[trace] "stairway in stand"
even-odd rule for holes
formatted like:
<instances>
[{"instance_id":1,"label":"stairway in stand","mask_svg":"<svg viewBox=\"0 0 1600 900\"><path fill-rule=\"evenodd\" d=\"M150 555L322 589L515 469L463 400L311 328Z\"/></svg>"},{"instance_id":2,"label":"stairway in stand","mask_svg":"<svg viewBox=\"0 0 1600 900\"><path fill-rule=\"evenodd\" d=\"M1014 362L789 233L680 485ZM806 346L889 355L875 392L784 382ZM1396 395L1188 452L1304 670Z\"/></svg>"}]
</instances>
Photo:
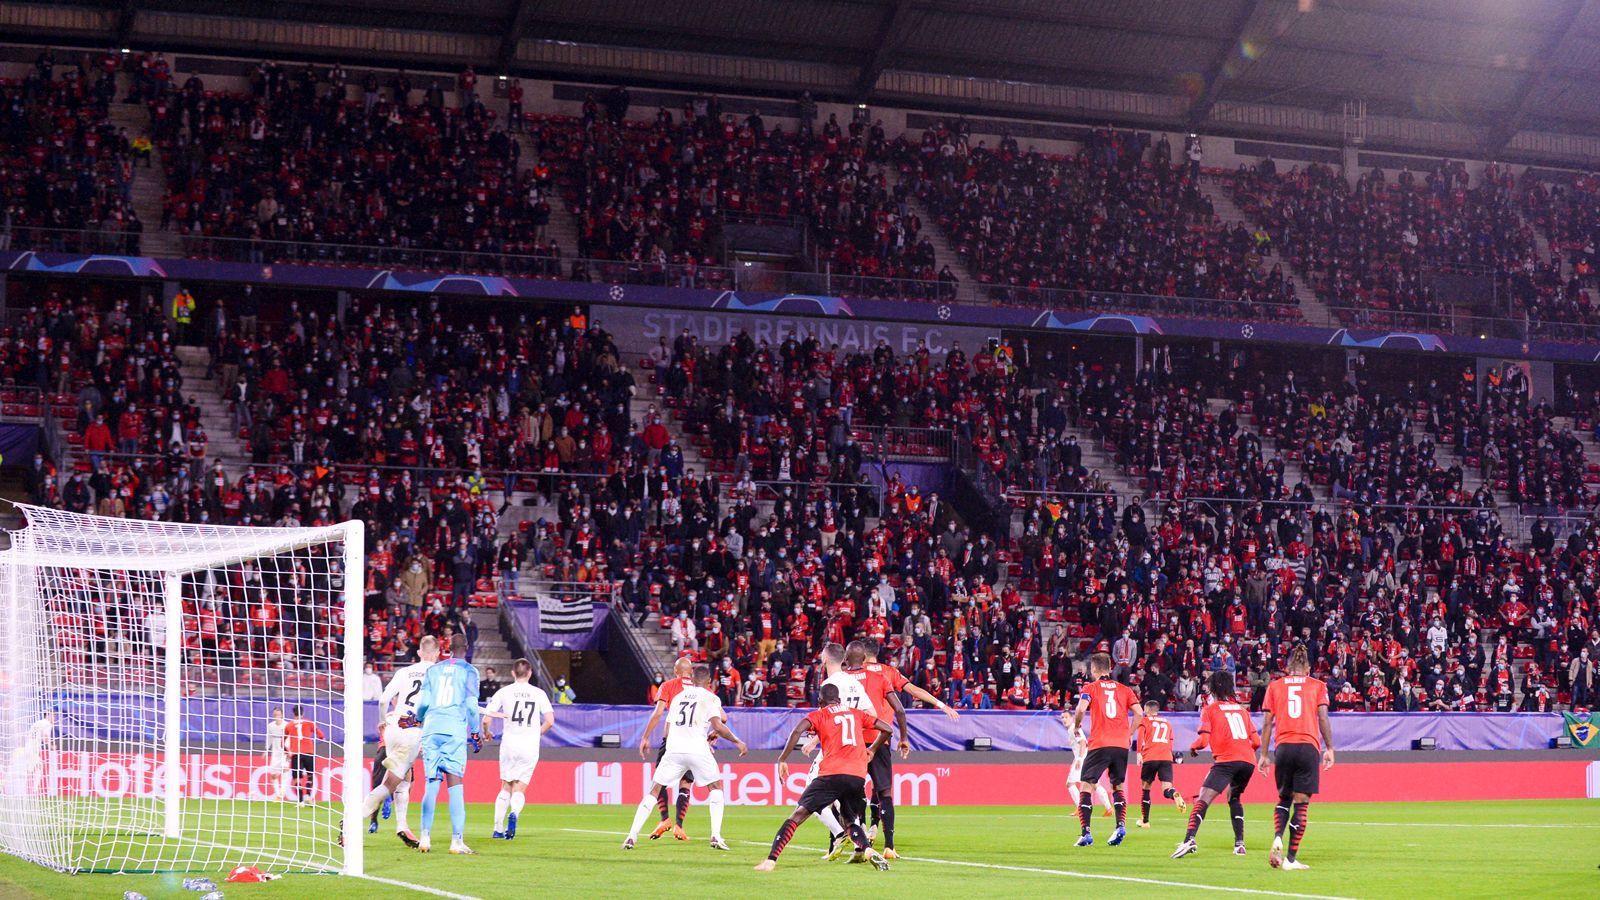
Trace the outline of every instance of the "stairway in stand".
<instances>
[{"instance_id":1,"label":"stairway in stand","mask_svg":"<svg viewBox=\"0 0 1600 900\"><path fill-rule=\"evenodd\" d=\"M165 172L159 148L154 148L149 168L139 165L135 165L131 191L132 203L143 225L140 251L142 255L173 258L183 256L180 235L161 229L162 210L166 196ZM125 86L109 107L108 116L110 122L119 128L125 128L130 140L149 133L149 112L143 104L125 104L119 99L125 92Z\"/></svg>"},{"instance_id":2,"label":"stairway in stand","mask_svg":"<svg viewBox=\"0 0 1600 900\"><path fill-rule=\"evenodd\" d=\"M907 208L921 220L921 235L926 236L935 252L934 271L939 272L947 265L960 281L954 300L965 303L985 302L977 287L975 277L959 254L951 244L933 213L927 208L914 192L909 192L907 199ZM891 197L896 186L906 179L893 163L882 167L886 185Z\"/></svg>"},{"instance_id":3,"label":"stairway in stand","mask_svg":"<svg viewBox=\"0 0 1600 900\"><path fill-rule=\"evenodd\" d=\"M1261 269L1270 272L1275 266L1281 266L1285 276L1294 280L1296 297L1303 316L1308 324L1329 327L1339 327L1339 323L1331 309L1319 298L1308 282L1309 274L1295 270L1288 262L1278 255L1275 248L1262 258ZM1256 225L1245 212L1237 206L1221 183L1202 179L1200 183L1201 192L1211 201L1214 211L1222 223L1230 227L1236 223L1243 223L1252 230Z\"/></svg>"}]
</instances>

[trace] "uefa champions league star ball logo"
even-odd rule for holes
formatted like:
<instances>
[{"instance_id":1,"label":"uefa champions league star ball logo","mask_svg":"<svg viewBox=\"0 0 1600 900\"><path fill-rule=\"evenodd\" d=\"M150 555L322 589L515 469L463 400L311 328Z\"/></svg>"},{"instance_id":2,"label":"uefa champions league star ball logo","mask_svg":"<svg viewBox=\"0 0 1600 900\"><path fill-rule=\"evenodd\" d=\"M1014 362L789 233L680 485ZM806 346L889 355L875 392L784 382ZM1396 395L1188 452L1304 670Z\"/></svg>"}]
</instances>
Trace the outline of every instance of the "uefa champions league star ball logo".
<instances>
[{"instance_id":1,"label":"uefa champions league star ball logo","mask_svg":"<svg viewBox=\"0 0 1600 900\"><path fill-rule=\"evenodd\" d=\"M951 317L952 313L950 306L942 304L937 307L936 312L937 317L941 320L947 320Z\"/></svg>"},{"instance_id":2,"label":"uefa champions league star ball logo","mask_svg":"<svg viewBox=\"0 0 1600 900\"><path fill-rule=\"evenodd\" d=\"M610 299L615 302L620 302L625 297L625 291L622 285L611 285L609 292Z\"/></svg>"},{"instance_id":3,"label":"uefa champions league star ball logo","mask_svg":"<svg viewBox=\"0 0 1600 900\"><path fill-rule=\"evenodd\" d=\"M1241 335L1247 339L1252 338L1254 333L1254 329L1252 325L1247 323L1241 327Z\"/></svg>"}]
</instances>

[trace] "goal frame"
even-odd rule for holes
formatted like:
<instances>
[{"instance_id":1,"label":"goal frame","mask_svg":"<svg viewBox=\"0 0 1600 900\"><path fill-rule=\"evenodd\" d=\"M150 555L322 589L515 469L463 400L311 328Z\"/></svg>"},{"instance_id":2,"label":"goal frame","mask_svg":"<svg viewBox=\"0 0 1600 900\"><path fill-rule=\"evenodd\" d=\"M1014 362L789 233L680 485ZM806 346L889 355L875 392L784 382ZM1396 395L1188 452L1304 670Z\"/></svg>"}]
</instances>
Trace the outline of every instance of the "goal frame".
<instances>
[{"instance_id":1,"label":"goal frame","mask_svg":"<svg viewBox=\"0 0 1600 900\"><path fill-rule=\"evenodd\" d=\"M365 629L365 523L357 518L326 526L289 528L183 525L76 515L74 519L95 520L109 527L167 526L180 530L242 539L241 548L165 557L147 554L120 558L95 549L105 535L88 535L83 552L65 554L16 546L0 551L0 566L6 567L7 615L14 624L18 615L23 571L49 566L77 565L86 568L135 568L162 576L165 625L161 670L163 679L161 739L154 755L163 760L168 774L162 786L162 833L167 839L186 840L181 829L185 779L176 774L183 772L183 583L186 576L312 545L341 542L343 570L342 725L343 729L340 803L344 811L341 835L342 864L338 875L364 876L364 829L360 814L366 794L363 674ZM20 503L14 504L32 526L35 516L58 517L61 511Z\"/></svg>"}]
</instances>

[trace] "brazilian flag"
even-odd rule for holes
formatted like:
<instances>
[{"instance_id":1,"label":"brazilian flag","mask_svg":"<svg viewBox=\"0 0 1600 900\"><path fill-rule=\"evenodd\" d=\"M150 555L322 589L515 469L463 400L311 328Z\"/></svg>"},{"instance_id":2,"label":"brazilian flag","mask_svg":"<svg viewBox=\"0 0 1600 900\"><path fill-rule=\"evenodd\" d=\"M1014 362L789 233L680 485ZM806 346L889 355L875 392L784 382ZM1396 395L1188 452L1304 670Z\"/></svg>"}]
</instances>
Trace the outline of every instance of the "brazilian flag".
<instances>
[{"instance_id":1,"label":"brazilian flag","mask_svg":"<svg viewBox=\"0 0 1600 900\"><path fill-rule=\"evenodd\" d=\"M1574 747L1586 749L1600 747L1600 713L1591 713L1586 721L1570 712L1563 712L1563 716L1567 731L1574 741Z\"/></svg>"}]
</instances>

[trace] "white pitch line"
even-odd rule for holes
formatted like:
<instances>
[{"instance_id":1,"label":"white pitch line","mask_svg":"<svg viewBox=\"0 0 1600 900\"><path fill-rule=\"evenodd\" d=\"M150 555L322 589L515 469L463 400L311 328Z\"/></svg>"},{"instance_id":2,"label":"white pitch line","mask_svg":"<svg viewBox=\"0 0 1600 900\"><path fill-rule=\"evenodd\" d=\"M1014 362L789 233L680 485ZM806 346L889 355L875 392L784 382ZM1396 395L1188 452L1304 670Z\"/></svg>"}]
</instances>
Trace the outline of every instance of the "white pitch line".
<instances>
[{"instance_id":1,"label":"white pitch line","mask_svg":"<svg viewBox=\"0 0 1600 900\"><path fill-rule=\"evenodd\" d=\"M392 886L399 887L452 900L479 900L479 898L400 880L366 874L355 877Z\"/></svg>"},{"instance_id":2,"label":"white pitch line","mask_svg":"<svg viewBox=\"0 0 1600 900\"><path fill-rule=\"evenodd\" d=\"M1205 884L1055 869L906 856L902 855L900 859L931 864L1048 875L1139 884L1193 890L1293 898L1301 900L1353 900L1353 898ZM567 832L616 836L626 836L626 832L570 828L562 828ZM768 843L736 839L733 843L767 847ZM822 848L790 844L792 848L820 852Z\"/></svg>"},{"instance_id":3,"label":"white pitch line","mask_svg":"<svg viewBox=\"0 0 1600 900\"><path fill-rule=\"evenodd\" d=\"M1333 820L1320 820L1312 819L1309 824L1369 827L1442 828L1531 829L1593 829L1600 828L1600 824L1576 823L1455 823L1433 822L1360 822Z\"/></svg>"}]
</instances>

